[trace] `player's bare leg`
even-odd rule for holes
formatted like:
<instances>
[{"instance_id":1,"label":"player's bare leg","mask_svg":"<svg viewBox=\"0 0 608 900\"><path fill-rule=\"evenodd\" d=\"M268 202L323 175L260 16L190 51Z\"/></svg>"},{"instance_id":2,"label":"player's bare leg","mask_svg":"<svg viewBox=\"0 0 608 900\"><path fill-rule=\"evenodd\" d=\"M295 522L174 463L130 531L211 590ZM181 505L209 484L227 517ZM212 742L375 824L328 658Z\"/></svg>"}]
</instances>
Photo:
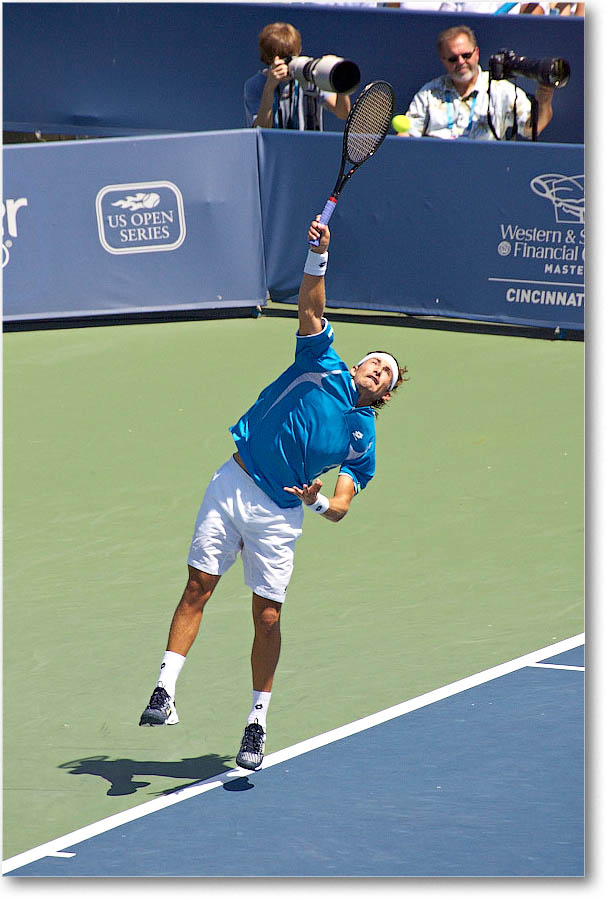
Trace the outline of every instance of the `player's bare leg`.
<instances>
[{"instance_id":1,"label":"player's bare leg","mask_svg":"<svg viewBox=\"0 0 608 900\"><path fill-rule=\"evenodd\" d=\"M170 628L167 646L167 650L186 656L198 633L204 608L221 577L207 574L188 565L189 575L188 582L178 605L174 613Z\"/></svg>"},{"instance_id":2,"label":"player's bare leg","mask_svg":"<svg viewBox=\"0 0 608 900\"><path fill-rule=\"evenodd\" d=\"M280 617L282 604L261 597L253 593L252 604L252 609L255 632L251 655L252 679L254 690L268 692L272 690L273 678L279 659L281 644Z\"/></svg>"},{"instance_id":3,"label":"player's bare leg","mask_svg":"<svg viewBox=\"0 0 608 900\"><path fill-rule=\"evenodd\" d=\"M260 767L263 761L266 721L266 712L280 653L281 643L280 618L282 604L261 597L254 592L252 602L252 609L254 625L254 637L251 655L251 660L254 704L251 711L236 760L238 765L247 769L254 770Z\"/></svg>"},{"instance_id":4,"label":"player's bare leg","mask_svg":"<svg viewBox=\"0 0 608 900\"><path fill-rule=\"evenodd\" d=\"M175 689L177 678L185 661L186 656L198 633L204 608L221 577L207 574L189 566L189 575L187 584L172 619L166 651L163 658L158 682L140 719L140 725L153 726L177 724L179 719L175 705Z\"/></svg>"}]
</instances>

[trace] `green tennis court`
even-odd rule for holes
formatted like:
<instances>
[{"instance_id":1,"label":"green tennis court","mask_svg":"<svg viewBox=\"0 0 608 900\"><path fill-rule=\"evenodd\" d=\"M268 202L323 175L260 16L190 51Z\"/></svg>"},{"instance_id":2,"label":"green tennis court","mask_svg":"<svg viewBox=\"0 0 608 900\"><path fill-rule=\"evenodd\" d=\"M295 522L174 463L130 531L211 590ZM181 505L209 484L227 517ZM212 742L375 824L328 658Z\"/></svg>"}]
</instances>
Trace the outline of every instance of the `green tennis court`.
<instances>
[{"instance_id":1,"label":"green tennis court","mask_svg":"<svg viewBox=\"0 0 608 900\"><path fill-rule=\"evenodd\" d=\"M225 577L206 610L202 630L181 675L177 699L181 723L176 729L139 729L137 722L157 674L172 612L185 583L187 551L196 512L209 477L234 449L227 428L294 356L295 318L259 318L24 332L4 335L4 858L160 795L232 768L250 701L251 594L243 584L240 563ZM339 527L311 515L297 549L296 566L283 615L283 647L269 716L268 753L583 631L584 344L371 324L369 317L357 323L334 321L336 351L349 362L382 345L409 367L410 378L378 422L378 474ZM331 493L335 474L324 479Z\"/></svg>"}]
</instances>

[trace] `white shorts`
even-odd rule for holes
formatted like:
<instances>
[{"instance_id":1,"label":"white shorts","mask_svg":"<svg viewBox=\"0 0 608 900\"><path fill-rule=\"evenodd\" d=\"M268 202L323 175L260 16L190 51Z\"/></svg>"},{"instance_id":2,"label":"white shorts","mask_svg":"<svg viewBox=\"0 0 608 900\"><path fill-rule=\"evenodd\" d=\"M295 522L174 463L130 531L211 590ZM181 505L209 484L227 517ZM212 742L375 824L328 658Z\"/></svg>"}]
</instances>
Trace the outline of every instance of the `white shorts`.
<instances>
[{"instance_id":1,"label":"white shorts","mask_svg":"<svg viewBox=\"0 0 608 900\"><path fill-rule=\"evenodd\" d=\"M282 603L293 571L295 543L302 533L303 507L281 508L264 493L234 459L230 458L214 475L206 491L197 517L188 560L190 566L212 575L223 575L234 563L240 551L242 558L245 581L252 591L262 597Z\"/></svg>"}]
</instances>

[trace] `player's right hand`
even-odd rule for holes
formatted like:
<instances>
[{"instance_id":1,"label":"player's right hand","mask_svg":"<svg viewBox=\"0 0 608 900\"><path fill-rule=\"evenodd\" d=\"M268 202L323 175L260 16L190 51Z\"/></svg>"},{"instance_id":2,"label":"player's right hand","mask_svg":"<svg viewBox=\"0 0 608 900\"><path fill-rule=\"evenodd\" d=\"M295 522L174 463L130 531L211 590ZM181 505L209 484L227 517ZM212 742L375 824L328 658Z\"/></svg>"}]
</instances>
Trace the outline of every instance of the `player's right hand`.
<instances>
[{"instance_id":1,"label":"player's right hand","mask_svg":"<svg viewBox=\"0 0 608 900\"><path fill-rule=\"evenodd\" d=\"M296 486L290 487L284 487L284 490L296 496L306 505L311 505L315 503L318 495L323 483L319 479L315 479L311 485L305 484L300 488Z\"/></svg>"}]
</instances>

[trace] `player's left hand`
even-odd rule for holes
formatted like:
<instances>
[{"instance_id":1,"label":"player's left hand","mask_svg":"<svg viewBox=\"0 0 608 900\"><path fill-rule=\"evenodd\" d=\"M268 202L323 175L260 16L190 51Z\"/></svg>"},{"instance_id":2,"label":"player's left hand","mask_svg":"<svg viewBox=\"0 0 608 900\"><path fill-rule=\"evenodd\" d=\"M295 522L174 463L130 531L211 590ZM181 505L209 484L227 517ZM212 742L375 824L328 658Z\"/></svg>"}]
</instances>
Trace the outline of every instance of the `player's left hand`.
<instances>
[{"instance_id":1,"label":"player's left hand","mask_svg":"<svg viewBox=\"0 0 608 900\"><path fill-rule=\"evenodd\" d=\"M311 505L316 502L316 500L323 483L319 479L315 479L311 485L304 485L300 488L296 486L292 487L284 487L285 491L293 494L298 497L301 501L307 505Z\"/></svg>"},{"instance_id":2,"label":"player's left hand","mask_svg":"<svg viewBox=\"0 0 608 900\"><path fill-rule=\"evenodd\" d=\"M319 240L319 245L311 248L314 252L321 254L328 250L330 239L330 231L327 225L319 224L320 213L311 224L308 233L308 241Z\"/></svg>"}]
</instances>

